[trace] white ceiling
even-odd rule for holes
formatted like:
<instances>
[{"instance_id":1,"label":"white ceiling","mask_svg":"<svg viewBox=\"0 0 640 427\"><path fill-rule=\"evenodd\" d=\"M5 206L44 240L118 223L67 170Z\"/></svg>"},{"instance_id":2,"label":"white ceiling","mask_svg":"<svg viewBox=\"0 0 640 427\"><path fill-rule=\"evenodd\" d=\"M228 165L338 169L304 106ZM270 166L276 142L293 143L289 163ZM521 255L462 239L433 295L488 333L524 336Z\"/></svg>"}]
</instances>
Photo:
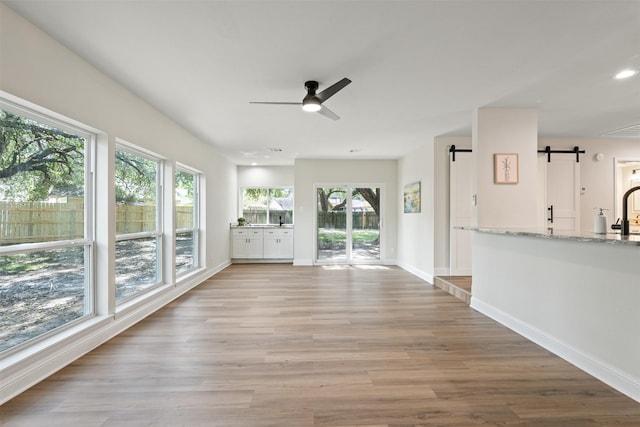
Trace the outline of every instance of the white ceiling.
<instances>
[{"instance_id":1,"label":"white ceiling","mask_svg":"<svg viewBox=\"0 0 640 427\"><path fill-rule=\"evenodd\" d=\"M605 132L640 123L640 75L620 82L611 77L622 68L640 68L640 0L626 1L517 1L237 1L98 1L23 0L4 3L239 164L292 164L295 158L398 158L441 135L470 135L473 109L486 106L538 108L540 136L599 138ZM319 80L321 90L346 76L354 82L324 104L342 118L336 122L293 106L249 105L249 101L302 101L305 80Z\"/></svg>"}]
</instances>

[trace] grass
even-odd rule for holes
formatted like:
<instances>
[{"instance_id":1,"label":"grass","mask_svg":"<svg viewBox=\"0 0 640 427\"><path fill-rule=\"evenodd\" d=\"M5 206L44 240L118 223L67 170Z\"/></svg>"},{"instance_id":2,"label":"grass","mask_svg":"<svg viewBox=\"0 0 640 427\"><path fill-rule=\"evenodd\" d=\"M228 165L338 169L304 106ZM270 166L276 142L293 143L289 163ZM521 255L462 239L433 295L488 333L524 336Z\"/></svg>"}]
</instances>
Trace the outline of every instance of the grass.
<instances>
[{"instance_id":1,"label":"grass","mask_svg":"<svg viewBox=\"0 0 640 427\"><path fill-rule=\"evenodd\" d=\"M346 230L328 229L320 228L318 231L318 237L321 245L336 244L346 244L347 236ZM372 242L379 238L380 234L379 230L373 229L357 229L352 231L352 238L353 244L362 244Z\"/></svg>"}]
</instances>

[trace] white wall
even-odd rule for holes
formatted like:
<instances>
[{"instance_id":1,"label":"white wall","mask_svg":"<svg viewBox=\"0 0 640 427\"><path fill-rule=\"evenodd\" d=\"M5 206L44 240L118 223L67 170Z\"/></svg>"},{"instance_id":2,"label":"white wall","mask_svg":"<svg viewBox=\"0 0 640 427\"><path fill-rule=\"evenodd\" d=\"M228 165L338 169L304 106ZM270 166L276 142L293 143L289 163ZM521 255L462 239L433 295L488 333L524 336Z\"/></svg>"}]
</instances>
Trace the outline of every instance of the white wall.
<instances>
[{"instance_id":1,"label":"white wall","mask_svg":"<svg viewBox=\"0 0 640 427\"><path fill-rule=\"evenodd\" d=\"M477 196L477 205L474 210L477 220L476 225L483 227L535 227L537 223L538 202L536 197L538 177L537 168L537 111L533 109L503 108L479 108L474 112L472 141L473 153L476 165L476 179L474 192ZM494 184L494 157L495 153L517 153L519 158L519 182L515 184Z\"/></svg>"},{"instance_id":2,"label":"white wall","mask_svg":"<svg viewBox=\"0 0 640 427\"><path fill-rule=\"evenodd\" d=\"M293 187L295 179L293 166L237 166L238 176L238 184L239 188L248 187Z\"/></svg>"},{"instance_id":3,"label":"white wall","mask_svg":"<svg viewBox=\"0 0 640 427\"><path fill-rule=\"evenodd\" d=\"M398 201L397 205L398 223L398 247L397 264L428 282L433 284L434 258L434 200L434 151L433 144L428 143L403 157L398 163ZM421 181L421 213L404 213L403 202L403 186L417 181Z\"/></svg>"},{"instance_id":4,"label":"white wall","mask_svg":"<svg viewBox=\"0 0 640 427\"><path fill-rule=\"evenodd\" d=\"M206 249L208 266L218 265L228 260L228 247L220 244L227 241L228 223L235 218L236 182L236 168L232 163L155 109L9 9L2 4L1 14L2 24L1 75L0 86L2 90L95 128L108 135L111 144L116 136L170 159L180 162L203 172L206 178L207 200L215 202L216 209L207 209L203 225L207 231Z\"/></svg>"},{"instance_id":5,"label":"white wall","mask_svg":"<svg viewBox=\"0 0 640 427\"><path fill-rule=\"evenodd\" d=\"M107 161L104 157L113 155L115 139L120 138L166 158L170 170L177 161L202 172L204 182L202 194L206 203L201 212L201 226L206 234L202 248L204 268L197 274L175 283L171 280L151 297L127 310L119 311L116 317L112 311L113 303L98 306L98 316L81 329L72 329L57 335L54 340L42 342L28 349L29 354L18 353L3 359L0 365L2 381L1 400L5 400L34 384L169 302L229 263L229 237L228 223L236 218L237 173L235 165L171 120L15 13L0 3L0 39L2 43L0 51L0 89L11 97L17 97L95 129L98 134L98 154L96 175L102 188L107 187L113 174L104 170L113 167L113 160ZM96 274L99 284L114 283L114 236L107 230L114 225L108 210L114 211L115 199L112 192L97 193L98 245L98 268Z\"/></svg>"},{"instance_id":6,"label":"white wall","mask_svg":"<svg viewBox=\"0 0 640 427\"><path fill-rule=\"evenodd\" d=\"M397 161L393 160L310 160L302 159L295 162L295 190L294 265L313 265L315 255L315 223L316 203L315 185L379 185L382 189L381 206L383 221L381 236L384 251L381 255L383 262L387 264L394 264L397 254L397 241L396 237L397 217Z\"/></svg>"}]
</instances>

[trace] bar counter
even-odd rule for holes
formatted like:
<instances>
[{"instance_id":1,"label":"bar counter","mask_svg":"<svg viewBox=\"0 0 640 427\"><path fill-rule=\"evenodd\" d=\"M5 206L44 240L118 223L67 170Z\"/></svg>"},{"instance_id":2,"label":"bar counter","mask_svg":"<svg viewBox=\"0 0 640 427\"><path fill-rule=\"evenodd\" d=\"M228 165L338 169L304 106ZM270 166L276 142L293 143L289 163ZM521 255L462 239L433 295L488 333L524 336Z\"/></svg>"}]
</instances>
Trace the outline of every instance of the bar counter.
<instances>
[{"instance_id":1,"label":"bar counter","mask_svg":"<svg viewBox=\"0 0 640 427\"><path fill-rule=\"evenodd\" d=\"M484 233L534 237L540 238L570 240L581 242L589 242L621 245L640 246L640 233L633 233L627 236L622 236L620 232L611 231L606 234L599 234L581 231L579 232L548 229L499 228L474 227L470 226L460 226L455 229L475 231Z\"/></svg>"},{"instance_id":2,"label":"bar counter","mask_svg":"<svg viewBox=\"0 0 640 427\"><path fill-rule=\"evenodd\" d=\"M568 233L519 229L500 229L469 227L459 227L473 233L473 263L471 307L519 333L632 398L640 403L640 235L623 236L616 234Z\"/></svg>"}]
</instances>

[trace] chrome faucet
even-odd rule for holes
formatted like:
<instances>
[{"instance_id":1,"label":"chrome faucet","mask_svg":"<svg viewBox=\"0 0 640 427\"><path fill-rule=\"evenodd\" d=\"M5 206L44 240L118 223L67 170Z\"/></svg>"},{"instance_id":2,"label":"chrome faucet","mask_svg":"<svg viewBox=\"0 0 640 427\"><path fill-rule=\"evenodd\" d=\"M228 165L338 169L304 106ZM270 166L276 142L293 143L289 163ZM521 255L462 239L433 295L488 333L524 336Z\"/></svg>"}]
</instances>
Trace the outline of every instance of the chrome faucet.
<instances>
[{"instance_id":1,"label":"chrome faucet","mask_svg":"<svg viewBox=\"0 0 640 427\"><path fill-rule=\"evenodd\" d=\"M628 200L632 193L636 191L640 190L640 186L630 188L623 196L622 213L621 235L630 235L630 224L628 218Z\"/></svg>"}]
</instances>

